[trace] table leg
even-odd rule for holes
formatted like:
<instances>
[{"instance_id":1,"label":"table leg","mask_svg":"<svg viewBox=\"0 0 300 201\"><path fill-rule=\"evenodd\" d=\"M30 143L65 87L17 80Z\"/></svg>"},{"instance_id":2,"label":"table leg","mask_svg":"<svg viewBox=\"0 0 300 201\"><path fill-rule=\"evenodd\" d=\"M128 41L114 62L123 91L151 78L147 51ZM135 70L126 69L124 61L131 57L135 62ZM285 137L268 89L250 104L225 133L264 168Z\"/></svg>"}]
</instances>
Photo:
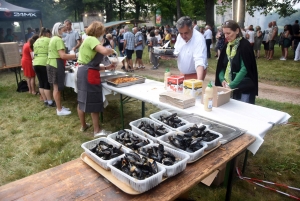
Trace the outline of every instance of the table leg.
<instances>
[{"instance_id":1,"label":"table leg","mask_svg":"<svg viewBox=\"0 0 300 201\"><path fill-rule=\"evenodd\" d=\"M244 173L246 168L248 155L249 151L247 149L245 152L245 155L243 164L242 173Z\"/></svg>"},{"instance_id":2,"label":"table leg","mask_svg":"<svg viewBox=\"0 0 300 201\"><path fill-rule=\"evenodd\" d=\"M146 102L142 101L142 117L145 117L145 103Z\"/></svg>"},{"instance_id":3,"label":"table leg","mask_svg":"<svg viewBox=\"0 0 300 201\"><path fill-rule=\"evenodd\" d=\"M121 121L122 129L124 129L124 124L123 109L123 103L122 94L120 94L120 107Z\"/></svg>"},{"instance_id":4,"label":"table leg","mask_svg":"<svg viewBox=\"0 0 300 201\"><path fill-rule=\"evenodd\" d=\"M227 185L226 196L225 201L230 201L232 186L232 181L235 169L234 165L236 160L236 157L235 157L230 161L228 162L229 168L229 172Z\"/></svg>"}]
</instances>

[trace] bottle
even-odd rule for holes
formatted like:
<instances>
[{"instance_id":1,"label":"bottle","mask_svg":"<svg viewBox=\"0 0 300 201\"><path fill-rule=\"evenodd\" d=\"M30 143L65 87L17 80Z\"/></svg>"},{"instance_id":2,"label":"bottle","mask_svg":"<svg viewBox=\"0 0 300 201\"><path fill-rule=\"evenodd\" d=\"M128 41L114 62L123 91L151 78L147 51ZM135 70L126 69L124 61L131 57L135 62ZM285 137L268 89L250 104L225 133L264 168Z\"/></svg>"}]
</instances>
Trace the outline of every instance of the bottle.
<instances>
[{"instance_id":1,"label":"bottle","mask_svg":"<svg viewBox=\"0 0 300 201\"><path fill-rule=\"evenodd\" d=\"M213 101L213 87L211 83L211 81L210 81L207 86L205 90L204 98L203 100L204 106L204 110L207 111L212 111Z\"/></svg>"},{"instance_id":2,"label":"bottle","mask_svg":"<svg viewBox=\"0 0 300 201\"><path fill-rule=\"evenodd\" d=\"M167 68L164 75L164 85L165 91L167 88L167 79L171 74L170 70L171 69Z\"/></svg>"}]
</instances>

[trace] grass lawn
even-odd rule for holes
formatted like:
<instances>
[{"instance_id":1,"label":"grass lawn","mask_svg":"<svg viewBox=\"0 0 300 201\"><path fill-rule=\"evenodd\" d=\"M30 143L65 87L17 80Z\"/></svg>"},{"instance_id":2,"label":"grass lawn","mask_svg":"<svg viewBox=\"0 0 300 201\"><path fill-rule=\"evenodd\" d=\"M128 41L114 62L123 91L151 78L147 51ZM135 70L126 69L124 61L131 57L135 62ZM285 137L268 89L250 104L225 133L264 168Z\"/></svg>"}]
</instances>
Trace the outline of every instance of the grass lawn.
<instances>
[{"instance_id":1,"label":"grass lawn","mask_svg":"<svg viewBox=\"0 0 300 201\"><path fill-rule=\"evenodd\" d=\"M79 145L94 138L91 129L84 133L79 131L80 125L76 110L76 94L68 88L64 91L65 98L62 102L65 107L71 108L72 115L64 117L58 117L54 108L46 108L38 97L27 93L17 93L14 73L3 69L0 73L0 148L1 152L0 161L0 186L41 171L61 164L79 157L83 150ZM281 183L299 188L300 174L300 129L299 125L277 125L266 134L264 143L255 156L249 155L245 176ZM260 74L260 81L268 81L275 84L289 86L300 87L298 63L291 60L285 61L266 61L259 58L258 63ZM237 179L233 183L232 200L290 200L290 198ZM226 188L222 187L209 187L199 184L190 191L190 198L198 200L224 200ZM121 127L119 115L119 104L117 100L110 102L104 113L104 121L101 126L107 130L118 131ZM268 100L258 99L256 104L286 112L292 116L289 122L300 122L300 105L274 102ZM124 108L126 128L129 128L129 122L141 118L140 101L127 103ZM150 104L146 104L146 116L160 110ZM213 59L209 59L210 71L214 70L217 62ZM282 190L300 197L300 192L283 189ZM87 114L87 122L91 122L91 118ZM261 77L261 72L265 72L265 77ZM281 73L274 73L280 69ZM291 73L288 69L293 69Z\"/></svg>"}]
</instances>

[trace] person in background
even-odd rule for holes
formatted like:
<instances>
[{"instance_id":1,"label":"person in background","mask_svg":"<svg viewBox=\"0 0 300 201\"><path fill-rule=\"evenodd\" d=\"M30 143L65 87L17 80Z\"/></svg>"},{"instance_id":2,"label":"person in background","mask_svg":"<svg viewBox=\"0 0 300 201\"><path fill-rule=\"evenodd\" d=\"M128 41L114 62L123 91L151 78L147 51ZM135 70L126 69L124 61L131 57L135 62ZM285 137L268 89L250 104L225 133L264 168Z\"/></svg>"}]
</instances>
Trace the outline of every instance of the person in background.
<instances>
[{"instance_id":1,"label":"person in background","mask_svg":"<svg viewBox=\"0 0 300 201\"><path fill-rule=\"evenodd\" d=\"M154 48L152 47L156 47L159 46L157 37L155 36L155 32L156 31L152 30L149 35L150 37L148 47L150 47L151 58L151 62L153 66L152 65L152 70L157 70L158 68L158 59L154 54Z\"/></svg>"},{"instance_id":2,"label":"person in background","mask_svg":"<svg viewBox=\"0 0 300 201\"><path fill-rule=\"evenodd\" d=\"M239 26L236 22L232 20L227 20L223 25L223 32L228 42L222 50L217 64L217 68L215 78L215 86L221 86L226 88L235 89L233 92L233 99L239 100L248 103L255 104L255 99L258 94L258 81L257 66L255 57L253 49L248 40L242 37L241 30Z\"/></svg>"},{"instance_id":3,"label":"person in background","mask_svg":"<svg viewBox=\"0 0 300 201\"><path fill-rule=\"evenodd\" d=\"M33 69L32 63L33 55L33 50L32 52L33 47L33 43L38 39L38 35L34 35L30 38L29 38L27 42L23 45L22 58L21 62L23 70L24 75L27 79L27 83L29 91L29 93L34 95L38 95L38 92L36 92L35 77L35 73Z\"/></svg>"},{"instance_id":4,"label":"person in background","mask_svg":"<svg viewBox=\"0 0 300 201\"><path fill-rule=\"evenodd\" d=\"M274 47L276 42L276 38L278 34L278 28L276 22L277 21L272 21L272 27L268 37L269 45L269 50L267 60L272 60L274 55Z\"/></svg>"},{"instance_id":5,"label":"person in background","mask_svg":"<svg viewBox=\"0 0 300 201\"><path fill-rule=\"evenodd\" d=\"M7 33L5 37L4 36L4 41L7 42L13 42L15 40L16 36L12 33L12 29L10 28L8 28L7 31Z\"/></svg>"},{"instance_id":6,"label":"person in background","mask_svg":"<svg viewBox=\"0 0 300 201\"><path fill-rule=\"evenodd\" d=\"M285 25L284 28L284 32L282 36L283 38L283 44L281 46L282 55L280 59L280 60L284 61L287 60L288 56L288 50L289 48L292 44L292 34L293 36L292 29L292 25L288 24L290 25Z\"/></svg>"},{"instance_id":7,"label":"person in background","mask_svg":"<svg viewBox=\"0 0 300 201\"><path fill-rule=\"evenodd\" d=\"M27 43L28 39L30 39L34 34L34 33L31 27L28 27L27 30L27 34L25 34L25 40Z\"/></svg>"},{"instance_id":8,"label":"person in background","mask_svg":"<svg viewBox=\"0 0 300 201\"><path fill-rule=\"evenodd\" d=\"M255 57L258 59L260 56L261 42L262 44L263 35L261 29L261 28L262 27L258 26L257 25L256 30L254 37L254 44L253 48L255 53Z\"/></svg>"},{"instance_id":9,"label":"person in background","mask_svg":"<svg viewBox=\"0 0 300 201\"><path fill-rule=\"evenodd\" d=\"M155 32L155 37L156 37L158 41L158 45L161 46L163 44L162 41L161 35L159 33L161 32L157 29L155 29L154 34Z\"/></svg>"},{"instance_id":10,"label":"person in background","mask_svg":"<svg viewBox=\"0 0 300 201\"><path fill-rule=\"evenodd\" d=\"M53 107L57 107L54 101L52 100L51 95L51 87L49 81L48 83L47 69L46 69L48 54L48 49L50 41L51 33L49 29L42 27L39 37L35 42L33 45L34 57L33 62L33 66L39 82L39 93L40 93L43 100L45 106Z\"/></svg>"},{"instance_id":11,"label":"person in background","mask_svg":"<svg viewBox=\"0 0 300 201\"><path fill-rule=\"evenodd\" d=\"M264 46L265 54L264 58L265 57L266 59L269 53L269 43L268 39L269 33L271 30L272 25L271 21L268 25L268 28L264 31L262 43Z\"/></svg>"},{"instance_id":12,"label":"person in background","mask_svg":"<svg viewBox=\"0 0 300 201\"><path fill-rule=\"evenodd\" d=\"M105 135L105 132L101 131L99 123L99 113L103 111L103 101L102 88L100 74L99 70L104 70L115 69L116 65L112 63L110 66L102 67L98 66L102 61L104 56L112 55L113 53L117 54L114 49L110 48L106 48L100 44L99 37L105 33L105 28L102 23L98 21L94 21L87 28L86 32L88 36L86 38L83 42L79 50L79 54L78 61L81 65L78 67L77 78L77 84L78 88L77 99L78 103L77 110L79 118L81 123L81 127L80 131L84 131L88 129L91 125L86 122L85 117L85 113L91 113L93 123L94 131L94 136Z\"/></svg>"},{"instance_id":13,"label":"person in background","mask_svg":"<svg viewBox=\"0 0 300 201\"><path fill-rule=\"evenodd\" d=\"M134 27L133 29L133 33L135 36L135 49L134 49L136 53L135 68L136 69L144 69L145 67L142 60L144 45L143 46L144 40L142 33L142 32L139 31L137 27ZM137 65L138 62L138 67Z\"/></svg>"},{"instance_id":14,"label":"person in background","mask_svg":"<svg viewBox=\"0 0 300 201\"><path fill-rule=\"evenodd\" d=\"M171 47L171 35L169 30L167 28L165 31L164 41L164 45L165 44L169 42L168 47Z\"/></svg>"},{"instance_id":15,"label":"person in background","mask_svg":"<svg viewBox=\"0 0 300 201\"><path fill-rule=\"evenodd\" d=\"M194 30L192 26L192 21L189 16L185 16L180 18L177 22L176 26L179 32L174 48L175 48L174 53L178 54L177 65L178 63L178 68L181 74L187 79L193 79L204 80L205 78L208 65L207 61L207 57L206 42L202 34Z\"/></svg>"},{"instance_id":16,"label":"person in background","mask_svg":"<svg viewBox=\"0 0 300 201\"><path fill-rule=\"evenodd\" d=\"M81 38L83 43L84 40L87 36L86 32L87 26L84 26L84 32Z\"/></svg>"},{"instance_id":17,"label":"person in background","mask_svg":"<svg viewBox=\"0 0 300 201\"><path fill-rule=\"evenodd\" d=\"M205 32L204 27L200 27L199 30L199 31L203 36L204 34L204 30Z\"/></svg>"},{"instance_id":18,"label":"person in background","mask_svg":"<svg viewBox=\"0 0 300 201\"><path fill-rule=\"evenodd\" d=\"M124 34L124 29L120 29L119 34L117 37L117 44L119 49L119 53L120 57L124 57L125 56L123 52L122 53L124 43L124 39L123 36L124 38L123 32ZM122 66L121 69L124 70L125 70L125 61L123 58L122 62Z\"/></svg>"},{"instance_id":19,"label":"person in background","mask_svg":"<svg viewBox=\"0 0 300 201\"><path fill-rule=\"evenodd\" d=\"M207 58L211 58L210 45L211 47L212 41L212 33L211 29L209 25L206 25L205 28L204 37L206 41L207 57Z\"/></svg>"},{"instance_id":20,"label":"person in background","mask_svg":"<svg viewBox=\"0 0 300 201\"><path fill-rule=\"evenodd\" d=\"M124 69L124 71L129 72L133 72L133 65L132 56L134 52L135 41L135 37L133 33L128 30L130 29L126 26L124 29L125 31L124 38L123 53L123 55L125 51L127 66L128 67Z\"/></svg>"},{"instance_id":21,"label":"person in background","mask_svg":"<svg viewBox=\"0 0 300 201\"><path fill-rule=\"evenodd\" d=\"M4 33L3 28L0 28L0 43L1 43L5 42L4 37Z\"/></svg>"},{"instance_id":22,"label":"person in background","mask_svg":"<svg viewBox=\"0 0 300 201\"><path fill-rule=\"evenodd\" d=\"M68 19L64 21L64 23L66 28L66 32L63 34L65 34L64 39L65 44L67 49L67 53L70 53L71 49L72 50L75 52L77 52L79 47L80 47L81 43L81 39L78 32L73 30L72 29L72 22Z\"/></svg>"},{"instance_id":23,"label":"person in background","mask_svg":"<svg viewBox=\"0 0 300 201\"><path fill-rule=\"evenodd\" d=\"M40 33L40 32L39 28L35 28L35 34L39 35Z\"/></svg>"},{"instance_id":24,"label":"person in background","mask_svg":"<svg viewBox=\"0 0 300 201\"><path fill-rule=\"evenodd\" d=\"M293 39L293 43L292 41L293 46L292 46L294 53L294 59L296 54L295 52L297 48L298 44L300 40L300 32L299 21L297 20L296 19L293 25L292 24Z\"/></svg>"},{"instance_id":25,"label":"person in background","mask_svg":"<svg viewBox=\"0 0 300 201\"><path fill-rule=\"evenodd\" d=\"M193 20L193 28L198 31L200 31L199 26L197 24L197 20Z\"/></svg>"},{"instance_id":26,"label":"person in background","mask_svg":"<svg viewBox=\"0 0 300 201\"><path fill-rule=\"evenodd\" d=\"M114 43L113 36L110 34L106 34L106 37L109 42L110 46L110 48L114 49L115 44Z\"/></svg>"},{"instance_id":27,"label":"person in background","mask_svg":"<svg viewBox=\"0 0 300 201\"><path fill-rule=\"evenodd\" d=\"M217 59L218 61L221 51L223 48L225 44L225 36L223 32L222 27L218 27L218 34L216 38L218 38L218 41L216 45L217 47Z\"/></svg>"},{"instance_id":28,"label":"person in background","mask_svg":"<svg viewBox=\"0 0 300 201\"><path fill-rule=\"evenodd\" d=\"M253 24L252 26L251 24L246 32L246 38L249 42L251 46L254 46L254 39L255 33L253 28Z\"/></svg>"},{"instance_id":29,"label":"person in background","mask_svg":"<svg viewBox=\"0 0 300 201\"><path fill-rule=\"evenodd\" d=\"M62 38L61 38L65 28L65 25L59 22L58 22L56 23L55 23L52 29L52 35L51 39L49 43L48 54L47 67L48 82L53 85L53 97L55 101L56 105L56 112L58 116L62 116L71 114L71 111L67 108L63 107L61 103L61 92L64 88L65 80L65 67L64 60L76 60L77 58L76 54L66 54L64 42L63 42Z\"/></svg>"}]
</instances>

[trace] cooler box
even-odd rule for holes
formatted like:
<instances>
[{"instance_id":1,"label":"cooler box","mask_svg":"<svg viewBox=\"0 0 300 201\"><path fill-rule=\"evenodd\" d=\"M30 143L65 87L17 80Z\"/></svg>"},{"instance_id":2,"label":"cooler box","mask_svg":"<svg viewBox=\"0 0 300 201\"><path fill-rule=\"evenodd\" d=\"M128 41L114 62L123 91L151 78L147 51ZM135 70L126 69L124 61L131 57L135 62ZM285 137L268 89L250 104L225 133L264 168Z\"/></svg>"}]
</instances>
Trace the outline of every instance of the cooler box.
<instances>
[{"instance_id":1,"label":"cooler box","mask_svg":"<svg viewBox=\"0 0 300 201\"><path fill-rule=\"evenodd\" d=\"M184 76L179 76L173 75L167 78L167 91L172 91L182 93L183 91L183 86Z\"/></svg>"},{"instance_id":2,"label":"cooler box","mask_svg":"<svg viewBox=\"0 0 300 201\"><path fill-rule=\"evenodd\" d=\"M200 98L202 91L202 81L195 79L187 79L189 80L184 80L183 85L183 93L191 96L195 98Z\"/></svg>"}]
</instances>

